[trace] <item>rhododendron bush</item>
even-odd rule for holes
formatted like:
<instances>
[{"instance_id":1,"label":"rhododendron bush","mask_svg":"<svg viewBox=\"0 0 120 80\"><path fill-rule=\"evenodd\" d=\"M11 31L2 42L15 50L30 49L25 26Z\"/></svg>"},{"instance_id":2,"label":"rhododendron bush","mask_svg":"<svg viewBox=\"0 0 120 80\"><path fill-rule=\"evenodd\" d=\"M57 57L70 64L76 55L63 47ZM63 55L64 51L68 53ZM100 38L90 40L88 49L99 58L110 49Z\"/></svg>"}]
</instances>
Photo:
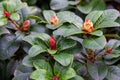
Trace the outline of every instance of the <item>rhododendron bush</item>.
<instances>
[{"instance_id":1,"label":"rhododendron bush","mask_svg":"<svg viewBox=\"0 0 120 80\"><path fill-rule=\"evenodd\" d=\"M0 80L120 80L120 23L120 0L0 0Z\"/></svg>"}]
</instances>

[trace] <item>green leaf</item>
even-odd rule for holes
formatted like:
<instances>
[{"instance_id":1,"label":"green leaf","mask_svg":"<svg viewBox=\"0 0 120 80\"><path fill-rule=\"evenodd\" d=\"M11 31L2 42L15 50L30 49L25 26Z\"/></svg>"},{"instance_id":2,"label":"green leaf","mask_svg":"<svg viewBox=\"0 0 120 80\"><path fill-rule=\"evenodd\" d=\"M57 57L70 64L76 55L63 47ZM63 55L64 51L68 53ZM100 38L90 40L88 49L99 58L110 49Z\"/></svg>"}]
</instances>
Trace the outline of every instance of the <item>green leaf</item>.
<instances>
[{"instance_id":1,"label":"green leaf","mask_svg":"<svg viewBox=\"0 0 120 80\"><path fill-rule=\"evenodd\" d=\"M29 67L33 67L33 60L34 62L33 58L29 57L30 56L25 56L23 59L22 63L24 63L22 64Z\"/></svg>"},{"instance_id":2,"label":"green leaf","mask_svg":"<svg viewBox=\"0 0 120 80\"><path fill-rule=\"evenodd\" d=\"M3 5L4 9L11 13L12 12L14 12L16 7L16 4L14 3L10 0L9 1L5 0L3 3Z\"/></svg>"},{"instance_id":3,"label":"green leaf","mask_svg":"<svg viewBox=\"0 0 120 80\"><path fill-rule=\"evenodd\" d=\"M109 27L113 27L120 26L120 24L114 21L120 16L120 15L119 11L118 11L114 9L107 9L109 10L99 11L94 11L89 14L88 14L86 18L90 19L90 21L91 19L94 24L95 29L104 28Z\"/></svg>"},{"instance_id":4,"label":"green leaf","mask_svg":"<svg viewBox=\"0 0 120 80\"><path fill-rule=\"evenodd\" d=\"M31 47L28 53L29 55L29 57L33 57L39 55L41 53L46 52L46 48L47 48L45 45L41 44L42 45L38 44L40 45L35 45Z\"/></svg>"},{"instance_id":5,"label":"green leaf","mask_svg":"<svg viewBox=\"0 0 120 80\"><path fill-rule=\"evenodd\" d=\"M25 80L29 79L29 77L30 73L21 73L23 74L19 74L12 79L13 80Z\"/></svg>"},{"instance_id":6,"label":"green leaf","mask_svg":"<svg viewBox=\"0 0 120 80\"><path fill-rule=\"evenodd\" d=\"M24 57L22 61L23 65L24 65L28 67L33 67L33 62L40 59L41 57L42 59L41 55L40 55L33 57L29 57L29 55L28 55Z\"/></svg>"},{"instance_id":7,"label":"green leaf","mask_svg":"<svg viewBox=\"0 0 120 80\"><path fill-rule=\"evenodd\" d=\"M37 16L31 16L33 15L29 16L28 15L28 19L33 19L37 21L41 21L42 19L41 18Z\"/></svg>"},{"instance_id":8,"label":"green leaf","mask_svg":"<svg viewBox=\"0 0 120 80\"><path fill-rule=\"evenodd\" d=\"M57 10L65 8L69 5L68 0L51 0L50 5L51 9L53 10Z\"/></svg>"},{"instance_id":9,"label":"green leaf","mask_svg":"<svg viewBox=\"0 0 120 80\"><path fill-rule=\"evenodd\" d=\"M104 33L100 30L96 30L96 31L89 33L92 35L98 36L102 36L103 34Z\"/></svg>"},{"instance_id":10,"label":"green leaf","mask_svg":"<svg viewBox=\"0 0 120 80\"><path fill-rule=\"evenodd\" d=\"M102 63L103 64L97 64L98 71L99 77L100 80L102 80L106 77L108 72L108 68L106 64Z\"/></svg>"},{"instance_id":11,"label":"green leaf","mask_svg":"<svg viewBox=\"0 0 120 80\"><path fill-rule=\"evenodd\" d=\"M36 40L36 36L32 34L30 35L29 35L23 38L23 40L27 42L32 45L35 45Z\"/></svg>"},{"instance_id":12,"label":"green leaf","mask_svg":"<svg viewBox=\"0 0 120 80\"><path fill-rule=\"evenodd\" d=\"M97 65L88 61L87 66L88 71L91 76L94 80L102 80L106 77L108 70L106 65L105 64L101 64Z\"/></svg>"},{"instance_id":13,"label":"green leaf","mask_svg":"<svg viewBox=\"0 0 120 80\"><path fill-rule=\"evenodd\" d=\"M13 35L6 35L0 39L0 47L1 45L0 50L0 59L4 60L5 59L9 58L14 55L14 54L18 49L20 44L19 43L17 40L17 37Z\"/></svg>"},{"instance_id":14,"label":"green leaf","mask_svg":"<svg viewBox=\"0 0 120 80\"><path fill-rule=\"evenodd\" d=\"M90 19L93 23L94 24L97 22L103 13L103 11L93 11L89 13L86 17L86 19ZM95 25L94 27L96 27Z\"/></svg>"},{"instance_id":15,"label":"green leaf","mask_svg":"<svg viewBox=\"0 0 120 80\"><path fill-rule=\"evenodd\" d=\"M47 71L43 69L40 69L35 71L31 74L30 78L36 80L51 80L47 78L48 74L47 76Z\"/></svg>"},{"instance_id":16,"label":"green leaf","mask_svg":"<svg viewBox=\"0 0 120 80\"><path fill-rule=\"evenodd\" d=\"M20 19L20 15L17 13L13 13L11 16L12 21L13 20L17 20L16 21Z\"/></svg>"},{"instance_id":17,"label":"green leaf","mask_svg":"<svg viewBox=\"0 0 120 80\"><path fill-rule=\"evenodd\" d=\"M54 59L61 64L61 65L66 66L70 65L73 61L73 55L71 54L64 53L60 53L55 55L54 54Z\"/></svg>"},{"instance_id":18,"label":"green leaf","mask_svg":"<svg viewBox=\"0 0 120 80\"><path fill-rule=\"evenodd\" d=\"M120 78L120 68L116 66L110 66L108 72L107 77L105 77L109 80L119 80Z\"/></svg>"},{"instance_id":19,"label":"green leaf","mask_svg":"<svg viewBox=\"0 0 120 80\"><path fill-rule=\"evenodd\" d=\"M76 76L76 73L74 69L73 68L69 68L66 72L65 70L65 74L63 71L61 78L62 77L63 80L67 80L72 78Z\"/></svg>"},{"instance_id":20,"label":"green leaf","mask_svg":"<svg viewBox=\"0 0 120 80\"><path fill-rule=\"evenodd\" d=\"M60 47L59 46L60 51L62 51L73 47L77 44L76 41L75 41L71 39L66 39L62 40L58 43Z\"/></svg>"},{"instance_id":21,"label":"green leaf","mask_svg":"<svg viewBox=\"0 0 120 80\"><path fill-rule=\"evenodd\" d=\"M73 78L69 80L85 80L80 76L76 76Z\"/></svg>"},{"instance_id":22,"label":"green leaf","mask_svg":"<svg viewBox=\"0 0 120 80\"><path fill-rule=\"evenodd\" d=\"M84 39L82 43L84 47L91 49L103 49L104 48L106 44L106 40L104 36L99 36L101 37L96 37Z\"/></svg>"},{"instance_id":23,"label":"green leaf","mask_svg":"<svg viewBox=\"0 0 120 80\"><path fill-rule=\"evenodd\" d=\"M0 18L0 26L6 25L8 22L9 21L5 18Z\"/></svg>"},{"instance_id":24,"label":"green leaf","mask_svg":"<svg viewBox=\"0 0 120 80\"><path fill-rule=\"evenodd\" d=\"M48 47L49 45L50 36L48 34L44 33L41 33L37 35L36 34L37 38L38 38L45 42Z\"/></svg>"},{"instance_id":25,"label":"green leaf","mask_svg":"<svg viewBox=\"0 0 120 80\"><path fill-rule=\"evenodd\" d=\"M83 33L83 31L82 30L78 28L73 25L62 25L61 27L53 32L54 35L61 35L65 37L77 34Z\"/></svg>"},{"instance_id":26,"label":"green leaf","mask_svg":"<svg viewBox=\"0 0 120 80\"><path fill-rule=\"evenodd\" d=\"M46 19L49 24L51 24L51 22L50 22L52 18L52 16L56 15L56 13L54 11L50 10L47 10L43 11L44 18Z\"/></svg>"},{"instance_id":27,"label":"green leaf","mask_svg":"<svg viewBox=\"0 0 120 80\"><path fill-rule=\"evenodd\" d=\"M104 10L106 8L106 4L105 4L104 0L92 0L89 4L83 5L80 4L77 6L78 10L79 10L83 13L87 14L91 12L91 11L98 10Z\"/></svg>"},{"instance_id":28,"label":"green leaf","mask_svg":"<svg viewBox=\"0 0 120 80\"><path fill-rule=\"evenodd\" d=\"M67 67L62 66L62 65L57 62L55 62L54 67L54 74L57 75L61 75L62 71L66 71Z\"/></svg>"},{"instance_id":29,"label":"green leaf","mask_svg":"<svg viewBox=\"0 0 120 80\"><path fill-rule=\"evenodd\" d=\"M6 28L2 27L0 27L0 35L10 33Z\"/></svg>"},{"instance_id":30,"label":"green leaf","mask_svg":"<svg viewBox=\"0 0 120 80\"><path fill-rule=\"evenodd\" d=\"M8 0L10 1L7 0L5 1L3 1L3 5L4 9L12 13L13 13L27 6L27 4L26 3L22 3L21 0L14 0L14 3L13 0ZM19 6L19 7L18 8L18 6Z\"/></svg>"},{"instance_id":31,"label":"green leaf","mask_svg":"<svg viewBox=\"0 0 120 80\"><path fill-rule=\"evenodd\" d=\"M47 49L47 51L48 53L53 55L56 54L57 50L55 50Z\"/></svg>"},{"instance_id":32,"label":"green leaf","mask_svg":"<svg viewBox=\"0 0 120 80\"><path fill-rule=\"evenodd\" d=\"M98 70L96 65L88 61L87 66L88 71L92 78L96 80L100 80L99 77Z\"/></svg>"},{"instance_id":33,"label":"green leaf","mask_svg":"<svg viewBox=\"0 0 120 80\"><path fill-rule=\"evenodd\" d=\"M64 11L57 13L57 14L59 18L62 22L67 22L75 24L74 25L80 29L81 29L81 28L83 24L83 20L78 16L74 13L69 11ZM72 17L71 18L71 16L72 16Z\"/></svg>"},{"instance_id":34,"label":"green leaf","mask_svg":"<svg viewBox=\"0 0 120 80\"><path fill-rule=\"evenodd\" d=\"M34 67L38 70L40 69L44 69L51 75L49 76L53 76L53 74L51 66L52 65L48 64L50 63L44 60L37 60L33 62Z\"/></svg>"},{"instance_id":35,"label":"green leaf","mask_svg":"<svg viewBox=\"0 0 120 80\"><path fill-rule=\"evenodd\" d=\"M36 33L38 34L32 34L28 36L26 36L23 40L31 44L32 45L40 45L44 43L48 46L49 46L49 40L50 36L44 33L38 33L40 34Z\"/></svg>"}]
</instances>

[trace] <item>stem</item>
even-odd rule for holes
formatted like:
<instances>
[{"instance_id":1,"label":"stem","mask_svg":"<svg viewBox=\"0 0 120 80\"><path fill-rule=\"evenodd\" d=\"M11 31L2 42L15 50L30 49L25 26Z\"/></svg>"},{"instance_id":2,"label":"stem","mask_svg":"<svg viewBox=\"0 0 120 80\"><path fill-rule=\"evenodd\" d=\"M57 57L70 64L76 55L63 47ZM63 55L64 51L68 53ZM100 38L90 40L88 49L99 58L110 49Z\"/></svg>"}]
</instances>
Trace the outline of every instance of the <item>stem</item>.
<instances>
[{"instance_id":1,"label":"stem","mask_svg":"<svg viewBox=\"0 0 120 80\"><path fill-rule=\"evenodd\" d=\"M106 55L107 55L106 52L100 56L99 56L94 60L96 61L100 60L102 58Z\"/></svg>"},{"instance_id":2,"label":"stem","mask_svg":"<svg viewBox=\"0 0 120 80\"><path fill-rule=\"evenodd\" d=\"M12 22L18 30L20 30L20 26L13 20L10 18L7 19Z\"/></svg>"},{"instance_id":3,"label":"stem","mask_svg":"<svg viewBox=\"0 0 120 80\"><path fill-rule=\"evenodd\" d=\"M119 38L120 40L120 36L117 34L103 34L107 37Z\"/></svg>"}]
</instances>

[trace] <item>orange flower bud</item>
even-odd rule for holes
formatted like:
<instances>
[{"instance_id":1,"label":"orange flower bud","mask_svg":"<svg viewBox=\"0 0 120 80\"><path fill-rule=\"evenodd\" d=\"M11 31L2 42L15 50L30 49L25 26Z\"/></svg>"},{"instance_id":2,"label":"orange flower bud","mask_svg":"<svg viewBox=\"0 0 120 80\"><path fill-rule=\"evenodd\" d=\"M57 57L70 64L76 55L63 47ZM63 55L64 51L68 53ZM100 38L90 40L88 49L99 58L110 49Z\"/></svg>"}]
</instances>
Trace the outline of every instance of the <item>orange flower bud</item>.
<instances>
[{"instance_id":1,"label":"orange flower bud","mask_svg":"<svg viewBox=\"0 0 120 80\"><path fill-rule=\"evenodd\" d=\"M51 19L51 24L54 25L58 25L59 24L59 20L57 16L58 15L53 15Z\"/></svg>"},{"instance_id":2,"label":"orange flower bud","mask_svg":"<svg viewBox=\"0 0 120 80\"><path fill-rule=\"evenodd\" d=\"M90 19L86 19L84 25L83 23L83 28L82 28L84 32L89 33L93 32L94 30L93 24L91 20Z\"/></svg>"},{"instance_id":3,"label":"orange flower bud","mask_svg":"<svg viewBox=\"0 0 120 80\"><path fill-rule=\"evenodd\" d=\"M23 26L21 28L22 31L28 31L30 28L30 20L26 20L25 22L24 20Z\"/></svg>"},{"instance_id":4,"label":"orange flower bud","mask_svg":"<svg viewBox=\"0 0 120 80\"><path fill-rule=\"evenodd\" d=\"M113 50L114 49L110 48L106 50L107 51L105 52L110 54Z\"/></svg>"},{"instance_id":5,"label":"orange flower bud","mask_svg":"<svg viewBox=\"0 0 120 80\"><path fill-rule=\"evenodd\" d=\"M11 15L8 11L4 10L4 14L6 18L9 18Z\"/></svg>"},{"instance_id":6,"label":"orange flower bud","mask_svg":"<svg viewBox=\"0 0 120 80\"><path fill-rule=\"evenodd\" d=\"M54 37L52 35L50 38L50 49L52 50L56 50L56 41Z\"/></svg>"}]
</instances>

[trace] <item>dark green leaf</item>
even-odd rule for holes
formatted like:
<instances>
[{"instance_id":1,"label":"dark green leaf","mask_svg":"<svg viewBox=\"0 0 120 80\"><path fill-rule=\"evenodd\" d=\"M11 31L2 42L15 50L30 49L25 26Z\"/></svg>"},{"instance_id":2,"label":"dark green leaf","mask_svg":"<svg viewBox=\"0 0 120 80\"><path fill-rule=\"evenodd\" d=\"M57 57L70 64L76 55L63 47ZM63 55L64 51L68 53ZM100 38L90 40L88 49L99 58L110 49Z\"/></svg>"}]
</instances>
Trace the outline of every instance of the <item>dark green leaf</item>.
<instances>
[{"instance_id":1,"label":"dark green leaf","mask_svg":"<svg viewBox=\"0 0 120 80\"><path fill-rule=\"evenodd\" d=\"M53 10L57 10L65 8L69 5L68 0L51 0L50 5L51 9Z\"/></svg>"},{"instance_id":2,"label":"dark green leaf","mask_svg":"<svg viewBox=\"0 0 120 80\"><path fill-rule=\"evenodd\" d=\"M38 44L40 45L35 45L31 47L28 53L29 55L29 57L33 57L38 55L43 52L46 52L47 47L45 45L41 44L42 45Z\"/></svg>"},{"instance_id":3,"label":"dark green leaf","mask_svg":"<svg viewBox=\"0 0 120 80\"><path fill-rule=\"evenodd\" d=\"M2 27L0 27L0 35L10 33L6 28Z\"/></svg>"},{"instance_id":4,"label":"dark green leaf","mask_svg":"<svg viewBox=\"0 0 120 80\"><path fill-rule=\"evenodd\" d=\"M120 68L116 66L110 66L108 72L107 77L105 77L109 80L120 80Z\"/></svg>"},{"instance_id":5,"label":"dark green leaf","mask_svg":"<svg viewBox=\"0 0 120 80\"><path fill-rule=\"evenodd\" d=\"M73 55L72 54L64 53L60 53L55 55L54 54L54 59L61 64L61 65L66 66L70 65L73 61Z\"/></svg>"},{"instance_id":6,"label":"dark green leaf","mask_svg":"<svg viewBox=\"0 0 120 80\"><path fill-rule=\"evenodd\" d=\"M53 74L51 66L52 65L48 64L50 63L44 60L37 60L33 62L34 67L38 70L40 69L44 69L51 75L49 76L53 76Z\"/></svg>"},{"instance_id":7,"label":"dark green leaf","mask_svg":"<svg viewBox=\"0 0 120 80\"><path fill-rule=\"evenodd\" d=\"M16 39L17 39L17 37L13 35L7 35L3 37L0 39L0 47L1 45L0 50L0 59L5 59L9 58L14 55L14 54L18 49L20 44L19 43Z\"/></svg>"},{"instance_id":8,"label":"dark green leaf","mask_svg":"<svg viewBox=\"0 0 120 80\"><path fill-rule=\"evenodd\" d=\"M91 49L103 49L104 48L106 44L106 40L104 36L100 36L102 37L97 37L84 39L82 44L83 44L84 47Z\"/></svg>"},{"instance_id":9,"label":"dark green leaf","mask_svg":"<svg viewBox=\"0 0 120 80\"><path fill-rule=\"evenodd\" d=\"M68 49L73 47L77 44L76 41L75 41L71 39L63 39L65 40L61 40L58 44L60 45L59 50L60 48L60 51Z\"/></svg>"},{"instance_id":10,"label":"dark green leaf","mask_svg":"<svg viewBox=\"0 0 120 80\"><path fill-rule=\"evenodd\" d=\"M78 16L74 13L69 11L64 11L57 13L57 14L59 18L62 22L67 22L75 24L74 25L80 29L81 29L81 28L83 24L83 20ZM71 18L71 16L72 16L72 17Z\"/></svg>"},{"instance_id":11,"label":"dark green leaf","mask_svg":"<svg viewBox=\"0 0 120 80\"><path fill-rule=\"evenodd\" d=\"M84 80L81 76L77 76L75 77L69 80Z\"/></svg>"},{"instance_id":12,"label":"dark green leaf","mask_svg":"<svg viewBox=\"0 0 120 80\"><path fill-rule=\"evenodd\" d=\"M14 77L12 80L28 80L29 78L30 73L22 73L24 74L20 74Z\"/></svg>"},{"instance_id":13,"label":"dark green leaf","mask_svg":"<svg viewBox=\"0 0 120 80\"><path fill-rule=\"evenodd\" d=\"M48 74L47 76L47 71L43 69L40 69L35 71L31 74L30 78L36 80L49 80L51 79L47 78Z\"/></svg>"},{"instance_id":14,"label":"dark green leaf","mask_svg":"<svg viewBox=\"0 0 120 80\"><path fill-rule=\"evenodd\" d=\"M83 31L82 30L78 28L73 25L64 25L62 26L58 29L53 32L54 35L61 35L65 37L77 34L83 33Z\"/></svg>"},{"instance_id":15,"label":"dark green leaf","mask_svg":"<svg viewBox=\"0 0 120 80\"><path fill-rule=\"evenodd\" d=\"M66 72L65 70L65 74L63 71L61 78L62 77L63 80L66 79L64 80L68 80L76 76L76 73L74 69L73 68L69 68Z\"/></svg>"},{"instance_id":16,"label":"dark green leaf","mask_svg":"<svg viewBox=\"0 0 120 80\"><path fill-rule=\"evenodd\" d=\"M89 4L83 5L81 5L81 4L77 6L78 10L79 10L83 13L87 14L91 12L91 11L98 10L104 10L106 8L106 4L105 4L104 0L92 0Z\"/></svg>"}]
</instances>

